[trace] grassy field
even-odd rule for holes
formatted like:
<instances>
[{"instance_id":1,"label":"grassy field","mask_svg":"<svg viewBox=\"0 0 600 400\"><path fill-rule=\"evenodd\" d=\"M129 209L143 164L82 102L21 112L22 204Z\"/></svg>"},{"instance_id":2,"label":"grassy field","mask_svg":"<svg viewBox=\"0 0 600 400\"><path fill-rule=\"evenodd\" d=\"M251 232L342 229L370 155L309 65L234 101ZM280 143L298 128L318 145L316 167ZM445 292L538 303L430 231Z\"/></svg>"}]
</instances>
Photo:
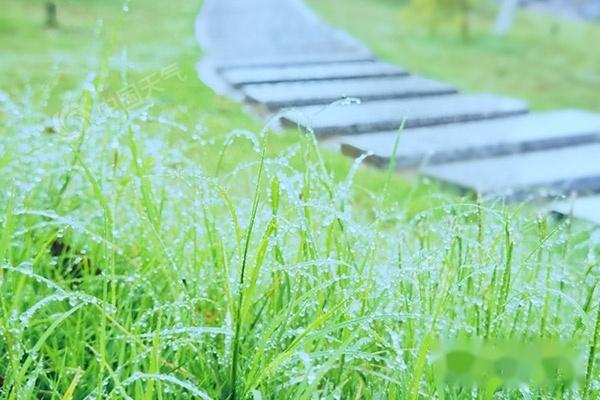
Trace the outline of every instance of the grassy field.
<instances>
[{"instance_id":1,"label":"grassy field","mask_svg":"<svg viewBox=\"0 0 600 400\"><path fill-rule=\"evenodd\" d=\"M247 116L238 105L215 95L198 80L193 66L201 55L192 35L193 19L199 5L185 0L131 2L66 0L59 2L59 30L45 30L41 2L27 0L5 2L0 20L0 166L1 201L0 258L0 399L366 398L595 398L600 394L597 349L600 333L598 235L584 227L513 206L509 208L447 194L428 182L408 183L390 172L367 169L319 148L311 137L292 132L273 132ZM159 84L138 102L131 94L152 79ZM363 3L365 17L393 3ZM520 346L537 349L535 357L524 358ZM114 103L120 94L133 104Z\"/></svg>"}]
</instances>

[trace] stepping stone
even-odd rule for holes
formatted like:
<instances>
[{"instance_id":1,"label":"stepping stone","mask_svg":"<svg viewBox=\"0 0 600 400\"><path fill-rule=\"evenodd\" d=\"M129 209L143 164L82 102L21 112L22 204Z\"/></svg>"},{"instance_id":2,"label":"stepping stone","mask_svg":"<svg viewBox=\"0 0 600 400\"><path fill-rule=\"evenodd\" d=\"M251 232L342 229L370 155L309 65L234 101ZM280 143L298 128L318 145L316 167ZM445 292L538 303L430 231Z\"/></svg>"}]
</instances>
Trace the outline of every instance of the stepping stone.
<instances>
[{"instance_id":1,"label":"stepping stone","mask_svg":"<svg viewBox=\"0 0 600 400\"><path fill-rule=\"evenodd\" d=\"M224 70L222 73L223 78L234 87L238 87L250 84L264 84L271 83L329 80L355 78L367 78L401 76L406 76L407 72L397 67L381 62L376 62L356 62L317 64L294 65L281 67L245 68L236 68Z\"/></svg>"},{"instance_id":2,"label":"stepping stone","mask_svg":"<svg viewBox=\"0 0 600 400\"><path fill-rule=\"evenodd\" d=\"M581 197L554 203L551 205L550 209L555 212L567 216L571 216L600 225L600 195L595 195L597 196Z\"/></svg>"},{"instance_id":3,"label":"stepping stone","mask_svg":"<svg viewBox=\"0 0 600 400\"><path fill-rule=\"evenodd\" d=\"M573 192L586 193L596 192L600 190L600 144L588 144L557 149L476 160L458 162L426 167L422 172L427 176L456 185L461 188L472 190L484 195L497 195L517 200L525 198L529 195L548 197L556 194Z\"/></svg>"},{"instance_id":4,"label":"stepping stone","mask_svg":"<svg viewBox=\"0 0 600 400\"><path fill-rule=\"evenodd\" d=\"M229 70L247 70L267 68L306 67L340 63L360 63L375 62L374 58L371 54L353 53L324 54L320 53L314 53L271 56L255 56L248 58L243 58L239 57L234 59L217 60L213 60L217 65L217 69L223 73Z\"/></svg>"},{"instance_id":5,"label":"stepping stone","mask_svg":"<svg viewBox=\"0 0 600 400\"><path fill-rule=\"evenodd\" d=\"M490 157L514 153L519 153L593 142L600 142L600 114L571 110L531 114L499 119L443 126L409 129L401 132L396 153L396 164L398 168L413 167L424 162L430 164L468 159ZM345 154L355 157L371 152L367 160L377 165L388 165L393 154L393 148L398 132L384 132L345 137L340 147Z\"/></svg>"},{"instance_id":6,"label":"stepping stone","mask_svg":"<svg viewBox=\"0 0 600 400\"><path fill-rule=\"evenodd\" d=\"M467 95L463 94L414 99L377 101L361 104L298 107L285 112L282 117L282 122L289 126L302 126L313 131L318 135L351 134L398 129L404 121L405 128L428 126L510 116L527 113L528 109L526 102L510 98L486 94Z\"/></svg>"},{"instance_id":7,"label":"stepping stone","mask_svg":"<svg viewBox=\"0 0 600 400\"><path fill-rule=\"evenodd\" d=\"M300 82L271 84L249 85L245 86L241 89L246 95L248 101L265 104L271 110L289 107L322 104L329 104L345 98L357 98L361 101L430 96L456 93L456 89L449 85L416 76L408 77L372 78L345 80Z\"/></svg>"}]
</instances>

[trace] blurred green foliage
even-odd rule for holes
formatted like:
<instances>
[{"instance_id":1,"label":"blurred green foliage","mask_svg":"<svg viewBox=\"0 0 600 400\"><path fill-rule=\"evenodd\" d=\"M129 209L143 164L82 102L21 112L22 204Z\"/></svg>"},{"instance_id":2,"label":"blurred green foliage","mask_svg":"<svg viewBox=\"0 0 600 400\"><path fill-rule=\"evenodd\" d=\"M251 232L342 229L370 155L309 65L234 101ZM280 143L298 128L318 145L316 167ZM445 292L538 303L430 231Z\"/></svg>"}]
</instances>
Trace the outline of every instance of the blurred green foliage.
<instances>
[{"instance_id":1,"label":"blurred green foliage","mask_svg":"<svg viewBox=\"0 0 600 400\"><path fill-rule=\"evenodd\" d=\"M437 31L440 25L447 22L456 23L456 21L463 39L469 39L471 32L471 27L470 16L473 9L481 0L411 0L410 6L414 11L413 15L419 16L427 23L431 31Z\"/></svg>"},{"instance_id":2,"label":"blurred green foliage","mask_svg":"<svg viewBox=\"0 0 600 400\"><path fill-rule=\"evenodd\" d=\"M436 344L433 358L435 374L439 385L450 384L454 386L469 387L476 384L488 392L488 397L502 387L518 388L521 384L532 383L535 387L558 388L566 388L578 382L582 383L585 375L582 348L581 343L540 340L527 342L516 340L486 340L459 335L459 338L443 340Z\"/></svg>"}]
</instances>

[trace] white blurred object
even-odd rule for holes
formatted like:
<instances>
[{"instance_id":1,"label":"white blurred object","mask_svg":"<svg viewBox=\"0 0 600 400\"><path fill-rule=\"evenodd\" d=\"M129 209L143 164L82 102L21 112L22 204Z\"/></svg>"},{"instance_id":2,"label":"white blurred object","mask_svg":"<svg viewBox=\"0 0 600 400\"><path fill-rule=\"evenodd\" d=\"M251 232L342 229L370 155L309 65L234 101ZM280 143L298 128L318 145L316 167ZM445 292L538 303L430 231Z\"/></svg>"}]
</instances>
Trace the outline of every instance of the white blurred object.
<instances>
[{"instance_id":1,"label":"white blurred object","mask_svg":"<svg viewBox=\"0 0 600 400\"><path fill-rule=\"evenodd\" d=\"M511 29L516 11L520 0L502 0L500 12L496 21L495 28L495 33L502 35L506 34Z\"/></svg>"},{"instance_id":2,"label":"white blurred object","mask_svg":"<svg viewBox=\"0 0 600 400\"><path fill-rule=\"evenodd\" d=\"M600 20L600 0L521 0L521 5L531 9L563 17L577 19Z\"/></svg>"}]
</instances>

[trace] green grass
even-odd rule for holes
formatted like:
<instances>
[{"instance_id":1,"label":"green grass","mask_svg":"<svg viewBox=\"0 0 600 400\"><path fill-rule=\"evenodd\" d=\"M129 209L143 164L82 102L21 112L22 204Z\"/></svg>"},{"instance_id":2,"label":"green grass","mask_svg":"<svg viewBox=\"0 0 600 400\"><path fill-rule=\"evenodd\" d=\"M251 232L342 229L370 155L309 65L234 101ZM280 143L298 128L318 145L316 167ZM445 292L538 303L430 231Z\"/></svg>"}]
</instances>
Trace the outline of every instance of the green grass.
<instances>
[{"instance_id":1,"label":"green grass","mask_svg":"<svg viewBox=\"0 0 600 400\"><path fill-rule=\"evenodd\" d=\"M321 150L311 137L294 132L261 131L262 123L249 118L238 105L215 95L196 79L194 65L200 55L193 38L192 21L199 5L184 0L131 2L125 14L119 1L60 1L58 31L47 31L41 26L40 1L10 1L0 19L1 79L0 114L0 227L0 376L4 376L1 399L42 398L52 399L291 398L472 398L469 385L445 385L432 360L440 354L435 345L456 337L522 342L576 341L579 366L574 386L497 387L498 379L488 379L477 389L478 398L525 398L598 397L598 302L595 295L599 280L597 238L586 227L532 214L531 210L477 202L445 194L427 182L410 184L390 172L365 169L340 156ZM173 64L186 79L162 78L162 88L136 108L113 107L110 99L121 90ZM65 126L54 127L53 116L62 110L75 110ZM97 35L97 18L104 18L102 31ZM53 69L58 54L63 63Z\"/></svg>"},{"instance_id":2,"label":"green grass","mask_svg":"<svg viewBox=\"0 0 600 400\"><path fill-rule=\"evenodd\" d=\"M600 50L592 44L600 40L600 25L566 21L524 12L519 14L512 31L506 37L497 37L491 33L496 11L486 5L471 12L471 39L466 41L461 37L457 21L451 19L446 23L438 24L434 33L420 14L406 7L406 1L382 0L310 0L310 4L320 12L325 19L346 30L362 40L381 57L426 76L449 82L466 91L498 93L527 99L534 110L546 110L560 108L580 108L600 112L600 103L597 94L600 90Z\"/></svg>"}]
</instances>

